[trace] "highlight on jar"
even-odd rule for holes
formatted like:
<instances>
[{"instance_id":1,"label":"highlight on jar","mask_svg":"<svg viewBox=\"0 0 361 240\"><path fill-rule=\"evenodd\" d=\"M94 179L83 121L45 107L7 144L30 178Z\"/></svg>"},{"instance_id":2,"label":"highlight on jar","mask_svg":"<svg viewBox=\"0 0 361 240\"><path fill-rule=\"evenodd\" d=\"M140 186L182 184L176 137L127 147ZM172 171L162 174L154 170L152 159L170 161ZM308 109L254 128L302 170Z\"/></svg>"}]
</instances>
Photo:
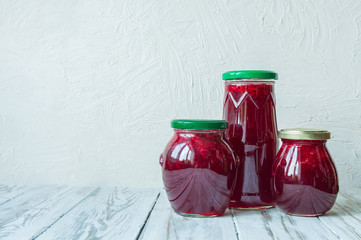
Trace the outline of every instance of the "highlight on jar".
<instances>
[{"instance_id":1,"label":"highlight on jar","mask_svg":"<svg viewBox=\"0 0 361 240\"><path fill-rule=\"evenodd\" d=\"M159 162L162 169L162 176L165 189L169 201L175 212L181 215L191 217L209 217L222 215L225 211L229 204L231 194L233 190L237 164L233 151L228 141L225 136L225 131L228 127L228 123L223 120L200 120L179 119L171 121L171 126L174 130L174 134L166 146L164 152L161 154Z\"/></svg>"},{"instance_id":2,"label":"highlight on jar","mask_svg":"<svg viewBox=\"0 0 361 240\"><path fill-rule=\"evenodd\" d=\"M300 129L284 129L279 132L279 136L282 140L283 144L277 154L273 168L273 175L277 206L287 214L301 216L319 216L324 214L331 209L335 202L339 190L338 179L336 169L332 159L326 147L326 142L330 137L330 132L323 130L298 128Z\"/></svg>"}]
</instances>

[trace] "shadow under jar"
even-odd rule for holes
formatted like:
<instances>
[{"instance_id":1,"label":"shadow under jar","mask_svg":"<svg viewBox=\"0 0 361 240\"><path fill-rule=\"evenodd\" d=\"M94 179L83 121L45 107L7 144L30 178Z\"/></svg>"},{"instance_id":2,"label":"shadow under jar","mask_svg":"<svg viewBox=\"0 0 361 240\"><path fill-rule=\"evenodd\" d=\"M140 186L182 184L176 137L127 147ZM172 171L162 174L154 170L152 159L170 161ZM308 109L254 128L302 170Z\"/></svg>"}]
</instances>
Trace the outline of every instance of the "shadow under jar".
<instances>
[{"instance_id":1,"label":"shadow under jar","mask_svg":"<svg viewBox=\"0 0 361 240\"><path fill-rule=\"evenodd\" d=\"M201 217L218 216L223 214L228 206L231 193L233 189L236 166L236 161L229 143L224 136L224 132L228 125L226 121L220 120L173 120L171 125L174 130L174 135L168 143L160 159L162 170L163 181L168 198L175 212L184 216L197 217Z\"/></svg>"},{"instance_id":2,"label":"shadow under jar","mask_svg":"<svg viewBox=\"0 0 361 240\"><path fill-rule=\"evenodd\" d=\"M339 189L336 169L329 153L326 147L326 140L330 138L330 133L324 130L310 129L286 129L279 132L279 136L283 143L277 155L273 169L274 184L276 193L276 203L279 208L288 214L303 216L317 216L325 214L334 205Z\"/></svg>"},{"instance_id":3,"label":"shadow under jar","mask_svg":"<svg viewBox=\"0 0 361 240\"><path fill-rule=\"evenodd\" d=\"M229 122L229 127L226 131L226 135L230 142L236 156L240 161L237 171L235 187L229 206L235 208L258 209L274 207L274 197L272 183L272 168L278 146L276 112L275 107L274 80L278 78L277 73L271 71L257 70L244 70L240 71L232 71L222 74L225 81L225 92L223 112L223 119Z\"/></svg>"}]
</instances>

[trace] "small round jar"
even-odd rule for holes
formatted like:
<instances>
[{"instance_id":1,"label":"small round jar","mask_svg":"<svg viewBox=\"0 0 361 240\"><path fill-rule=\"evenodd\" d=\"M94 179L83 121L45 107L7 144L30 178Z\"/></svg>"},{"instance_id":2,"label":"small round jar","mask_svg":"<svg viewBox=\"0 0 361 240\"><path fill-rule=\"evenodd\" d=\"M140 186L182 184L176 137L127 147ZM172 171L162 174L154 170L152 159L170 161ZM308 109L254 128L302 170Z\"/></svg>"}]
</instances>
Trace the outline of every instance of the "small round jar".
<instances>
[{"instance_id":1,"label":"small round jar","mask_svg":"<svg viewBox=\"0 0 361 240\"><path fill-rule=\"evenodd\" d=\"M276 198L276 206L288 214L303 216L317 216L325 214L334 205L339 189L336 169L331 157L326 147L326 140L330 138L330 133L324 130L310 129L286 129L279 131L279 136L282 140L283 144L277 154L273 168L273 175Z\"/></svg>"},{"instance_id":2,"label":"small round jar","mask_svg":"<svg viewBox=\"0 0 361 240\"><path fill-rule=\"evenodd\" d=\"M168 143L163 153L160 158L160 164L162 168L163 181L168 198L175 212L184 216L198 217L217 216L222 215L225 211L229 203L231 192L233 189L236 165L235 157L229 143L226 139L224 134L225 130L228 126L227 122L223 120L173 120L171 125L174 130L174 135Z\"/></svg>"}]
</instances>

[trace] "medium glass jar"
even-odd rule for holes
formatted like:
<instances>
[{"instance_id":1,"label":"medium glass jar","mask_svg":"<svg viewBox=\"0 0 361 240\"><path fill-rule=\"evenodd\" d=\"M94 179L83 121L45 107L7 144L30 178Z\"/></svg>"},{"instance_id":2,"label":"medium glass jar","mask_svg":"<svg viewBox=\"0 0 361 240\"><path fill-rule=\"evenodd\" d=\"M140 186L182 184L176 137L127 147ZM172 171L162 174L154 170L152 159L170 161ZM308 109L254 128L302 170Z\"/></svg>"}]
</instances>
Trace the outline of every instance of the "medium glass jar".
<instances>
[{"instance_id":1,"label":"medium glass jar","mask_svg":"<svg viewBox=\"0 0 361 240\"><path fill-rule=\"evenodd\" d=\"M304 216L317 216L325 214L334 205L339 189L336 169L329 153L326 147L326 140L330 138L330 133L324 130L310 129L286 129L279 132L279 136L283 143L277 155L273 169L274 183L276 194L276 202L277 206L288 214Z\"/></svg>"},{"instance_id":2,"label":"medium glass jar","mask_svg":"<svg viewBox=\"0 0 361 240\"><path fill-rule=\"evenodd\" d=\"M236 161L229 143L224 136L224 132L228 125L226 121L220 120L173 120L171 125L174 130L174 134L172 138L168 143L163 153L160 158L160 164L162 168L163 181L168 198L174 211L185 216L200 217L215 216L222 215L228 206L232 189L234 184L234 180L236 167Z\"/></svg>"},{"instance_id":3,"label":"medium glass jar","mask_svg":"<svg viewBox=\"0 0 361 240\"><path fill-rule=\"evenodd\" d=\"M222 74L225 81L225 93L223 113L223 119L229 122L229 127L226 131L226 135L230 142L236 155L241 162L237 168L237 174L234 192L231 197L230 207L238 208L257 209L268 208L274 206L274 199L273 188L271 180L272 168L278 145L276 116L274 86L274 80L277 79L277 73L271 71L253 70L247 70L243 71L232 71Z\"/></svg>"}]
</instances>

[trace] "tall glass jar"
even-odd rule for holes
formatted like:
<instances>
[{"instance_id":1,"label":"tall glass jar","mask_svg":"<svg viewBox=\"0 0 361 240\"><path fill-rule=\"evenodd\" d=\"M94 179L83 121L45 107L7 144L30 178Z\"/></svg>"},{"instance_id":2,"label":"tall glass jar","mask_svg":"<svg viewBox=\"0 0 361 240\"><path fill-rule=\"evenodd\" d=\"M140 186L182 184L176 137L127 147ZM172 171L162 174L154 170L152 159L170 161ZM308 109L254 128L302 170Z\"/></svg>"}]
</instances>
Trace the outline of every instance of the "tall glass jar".
<instances>
[{"instance_id":1,"label":"tall glass jar","mask_svg":"<svg viewBox=\"0 0 361 240\"><path fill-rule=\"evenodd\" d=\"M273 168L274 182L276 193L276 202L277 206L288 214L306 216L317 216L322 215L332 208L335 202L339 188L338 183L337 172L331 157L326 147L326 140L330 138L330 134L327 130L307 129L286 129L279 132L279 136L283 143L277 155Z\"/></svg>"},{"instance_id":2,"label":"tall glass jar","mask_svg":"<svg viewBox=\"0 0 361 240\"><path fill-rule=\"evenodd\" d=\"M162 170L163 181L168 198L174 211L181 215L195 217L217 216L222 215L228 206L230 199L231 191L233 190L236 166L236 161L232 150L229 143L225 137L224 132L228 125L226 121L222 120L182 120L173 120L171 124L174 129L174 135L168 143L160 159Z\"/></svg>"},{"instance_id":3,"label":"tall glass jar","mask_svg":"<svg viewBox=\"0 0 361 240\"><path fill-rule=\"evenodd\" d=\"M222 74L225 81L225 93L223 113L223 119L229 122L229 127L226 131L226 135L230 141L236 155L240 161L238 168L234 192L231 197L230 207L239 208L256 209L269 208L274 206L274 200L273 187L271 181L272 168L278 145L275 103L274 84L274 80L277 79L277 73L271 71L253 70L246 70L242 71L232 71Z\"/></svg>"}]
</instances>

